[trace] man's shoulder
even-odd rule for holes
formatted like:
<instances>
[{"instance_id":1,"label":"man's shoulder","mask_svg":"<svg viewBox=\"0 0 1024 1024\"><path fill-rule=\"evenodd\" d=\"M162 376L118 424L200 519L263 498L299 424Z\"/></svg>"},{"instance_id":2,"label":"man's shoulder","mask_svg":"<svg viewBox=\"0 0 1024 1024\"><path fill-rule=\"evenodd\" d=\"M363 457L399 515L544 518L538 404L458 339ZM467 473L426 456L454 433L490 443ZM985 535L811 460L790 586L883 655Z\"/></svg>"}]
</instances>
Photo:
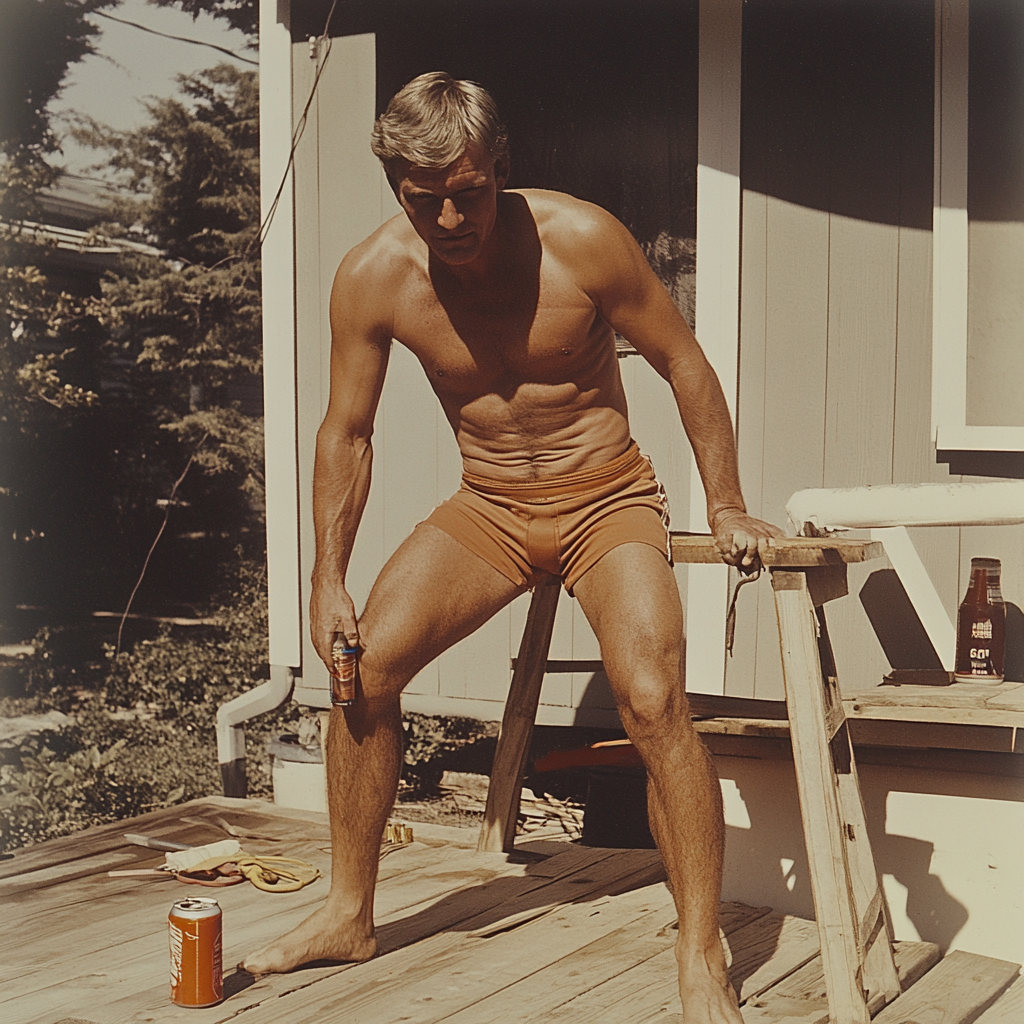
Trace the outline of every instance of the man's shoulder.
<instances>
[{"instance_id":1,"label":"man's shoulder","mask_svg":"<svg viewBox=\"0 0 1024 1024\"><path fill-rule=\"evenodd\" d=\"M562 256L570 260L577 258L589 259L601 254L606 255L616 247L615 243L629 237L629 233L623 224L601 207L558 191L550 191L544 188L523 188L517 190L528 205L545 248L554 255Z\"/></svg>"},{"instance_id":2,"label":"man's shoulder","mask_svg":"<svg viewBox=\"0 0 1024 1024\"><path fill-rule=\"evenodd\" d=\"M601 207L563 192L539 189L514 190L525 199L532 213L543 238L549 234L554 242L562 239L576 243L591 241L599 241L624 229L620 222L611 214Z\"/></svg>"},{"instance_id":3,"label":"man's shoulder","mask_svg":"<svg viewBox=\"0 0 1024 1024\"><path fill-rule=\"evenodd\" d=\"M338 280L364 288L370 286L386 286L407 275L422 262L422 256L417 250L418 237L409 225L405 214L399 214L384 223L368 237L348 251L338 269Z\"/></svg>"},{"instance_id":4,"label":"man's shoulder","mask_svg":"<svg viewBox=\"0 0 1024 1024\"><path fill-rule=\"evenodd\" d=\"M529 205L544 251L569 270L580 287L593 297L610 282L632 274L637 256L635 241L621 222L601 207L564 193L542 190L524 189L520 193Z\"/></svg>"}]
</instances>

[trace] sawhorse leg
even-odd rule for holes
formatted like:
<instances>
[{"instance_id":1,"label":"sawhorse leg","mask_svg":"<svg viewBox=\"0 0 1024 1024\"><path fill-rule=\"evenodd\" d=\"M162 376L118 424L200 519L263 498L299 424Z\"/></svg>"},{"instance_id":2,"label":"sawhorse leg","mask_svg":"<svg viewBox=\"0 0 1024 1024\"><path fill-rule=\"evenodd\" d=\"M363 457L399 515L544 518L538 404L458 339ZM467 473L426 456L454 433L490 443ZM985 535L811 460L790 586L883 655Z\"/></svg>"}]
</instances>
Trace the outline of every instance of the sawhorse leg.
<instances>
[{"instance_id":1,"label":"sawhorse leg","mask_svg":"<svg viewBox=\"0 0 1024 1024\"><path fill-rule=\"evenodd\" d=\"M505 708L490 778L484 820L476 848L481 852L511 852L514 846L516 824L530 740L539 702L559 596L560 580L553 576L537 584L533 595Z\"/></svg>"},{"instance_id":2,"label":"sawhorse leg","mask_svg":"<svg viewBox=\"0 0 1024 1024\"><path fill-rule=\"evenodd\" d=\"M779 631L791 737L812 891L815 905L831 1024L868 1024L871 1015L899 994L898 976L893 961L887 907L870 848L852 745L840 697L824 616L815 610L829 600L846 593L845 564L796 571L771 570Z\"/></svg>"}]
</instances>

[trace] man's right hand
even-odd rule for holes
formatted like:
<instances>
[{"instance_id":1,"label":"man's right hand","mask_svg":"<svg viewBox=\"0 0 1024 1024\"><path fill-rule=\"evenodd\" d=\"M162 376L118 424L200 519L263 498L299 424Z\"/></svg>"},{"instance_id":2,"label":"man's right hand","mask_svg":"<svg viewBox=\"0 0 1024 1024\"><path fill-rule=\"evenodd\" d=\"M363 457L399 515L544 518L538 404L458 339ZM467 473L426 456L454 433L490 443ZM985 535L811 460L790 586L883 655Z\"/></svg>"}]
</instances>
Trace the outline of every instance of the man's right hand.
<instances>
[{"instance_id":1,"label":"man's right hand","mask_svg":"<svg viewBox=\"0 0 1024 1024\"><path fill-rule=\"evenodd\" d=\"M327 581L314 574L312 581L312 590L310 606L310 624L312 641L319 656L333 675L334 669L332 650L335 634L341 633L350 647L357 647L360 640L354 604L342 581Z\"/></svg>"}]
</instances>

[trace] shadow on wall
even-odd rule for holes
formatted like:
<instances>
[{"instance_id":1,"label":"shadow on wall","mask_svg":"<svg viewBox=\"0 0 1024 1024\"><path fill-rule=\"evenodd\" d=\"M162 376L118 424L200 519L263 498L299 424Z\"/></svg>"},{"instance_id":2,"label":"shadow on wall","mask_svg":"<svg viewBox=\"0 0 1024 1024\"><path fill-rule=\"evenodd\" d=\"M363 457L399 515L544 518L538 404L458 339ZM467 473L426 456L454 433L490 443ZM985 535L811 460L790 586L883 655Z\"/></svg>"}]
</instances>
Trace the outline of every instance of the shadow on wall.
<instances>
[{"instance_id":1,"label":"shadow on wall","mask_svg":"<svg viewBox=\"0 0 1024 1024\"><path fill-rule=\"evenodd\" d=\"M613 710L617 708L607 675L603 669L592 674L586 685L577 705L577 711L604 710Z\"/></svg>"},{"instance_id":2,"label":"shadow on wall","mask_svg":"<svg viewBox=\"0 0 1024 1024\"><path fill-rule=\"evenodd\" d=\"M723 757L714 758L722 780L727 822L723 898L753 905L770 905L773 909L806 918L815 917L793 768L787 761ZM968 909L946 890L942 879L930 871L935 846L929 841L886 833L886 810L890 786L863 785L868 832L879 874L892 876L907 891L906 914L918 936L897 933L897 938L935 942L945 949L949 948L968 920ZM977 796L988 795L980 781Z\"/></svg>"},{"instance_id":3,"label":"shadow on wall","mask_svg":"<svg viewBox=\"0 0 1024 1024\"><path fill-rule=\"evenodd\" d=\"M1006 603L1006 644L1004 674L1007 682L1024 682L1024 610L1012 603Z\"/></svg>"},{"instance_id":4,"label":"shadow on wall","mask_svg":"<svg viewBox=\"0 0 1024 1024\"><path fill-rule=\"evenodd\" d=\"M942 669L941 662L896 571L892 569L883 569L871 573L860 590L859 599L892 669Z\"/></svg>"},{"instance_id":5,"label":"shadow on wall","mask_svg":"<svg viewBox=\"0 0 1024 1024\"><path fill-rule=\"evenodd\" d=\"M910 600L895 570L885 569L872 572L860 590L859 599L892 669L941 669L941 663ZM1024 612L1012 602L1006 602L1006 648L1004 673L1007 682L1024 682Z\"/></svg>"},{"instance_id":6,"label":"shadow on wall","mask_svg":"<svg viewBox=\"0 0 1024 1024\"><path fill-rule=\"evenodd\" d=\"M945 951L950 947L969 919L969 909L947 891L942 879L930 871L935 848L932 842L887 832L886 820L890 793L906 791L890 785L877 786L861 782L868 830L877 869L881 875L891 875L906 891L906 914L923 941L935 942ZM964 780L962 794L986 799L992 795L979 780ZM913 787L913 792L929 792L929 787ZM977 792L969 792L973 781Z\"/></svg>"},{"instance_id":7,"label":"shadow on wall","mask_svg":"<svg viewBox=\"0 0 1024 1024\"><path fill-rule=\"evenodd\" d=\"M768 904L775 910L806 918L815 917L793 767L791 763L716 756L715 762L722 784L726 818L726 843L723 879L723 900L734 900L755 906Z\"/></svg>"}]
</instances>

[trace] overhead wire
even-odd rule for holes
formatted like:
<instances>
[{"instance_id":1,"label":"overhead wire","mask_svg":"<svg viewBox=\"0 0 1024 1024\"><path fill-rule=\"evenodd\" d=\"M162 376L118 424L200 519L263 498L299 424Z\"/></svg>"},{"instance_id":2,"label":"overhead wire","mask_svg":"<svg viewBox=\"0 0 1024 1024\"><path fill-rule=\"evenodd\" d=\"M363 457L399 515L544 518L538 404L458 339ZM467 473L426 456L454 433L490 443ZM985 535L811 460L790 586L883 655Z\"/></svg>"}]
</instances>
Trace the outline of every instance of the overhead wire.
<instances>
[{"instance_id":1,"label":"overhead wire","mask_svg":"<svg viewBox=\"0 0 1024 1024\"><path fill-rule=\"evenodd\" d=\"M205 41L163 32L128 19L121 18L99 10L88 12L95 16L130 26L150 34L169 39L206 47L219 51L235 59L258 67L259 62L243 56L225 47Z\"/></svg>"},{"instance_id":2,"label":"overhead wire","mask_svg":"<svg viewBox=\"0 0 1024 1024\"><path fill-rule=\"evenodd\" d=\"M273 200L261 224L256 236L249 244L242 255L246 257L255 245L262 246L269 232L270 226L275 215L289 175L293 169L296 150L307 122L308 114L316 94L321 77L326 67L332 46L332 40L329 35L329 28L338 0L333 0L321 35L317 40L317 49L318 67L307 99L292 135L290 150L284 171ZM319 44L325 44L323 56L319 59Z\"/></svg>"}]
</instances>

